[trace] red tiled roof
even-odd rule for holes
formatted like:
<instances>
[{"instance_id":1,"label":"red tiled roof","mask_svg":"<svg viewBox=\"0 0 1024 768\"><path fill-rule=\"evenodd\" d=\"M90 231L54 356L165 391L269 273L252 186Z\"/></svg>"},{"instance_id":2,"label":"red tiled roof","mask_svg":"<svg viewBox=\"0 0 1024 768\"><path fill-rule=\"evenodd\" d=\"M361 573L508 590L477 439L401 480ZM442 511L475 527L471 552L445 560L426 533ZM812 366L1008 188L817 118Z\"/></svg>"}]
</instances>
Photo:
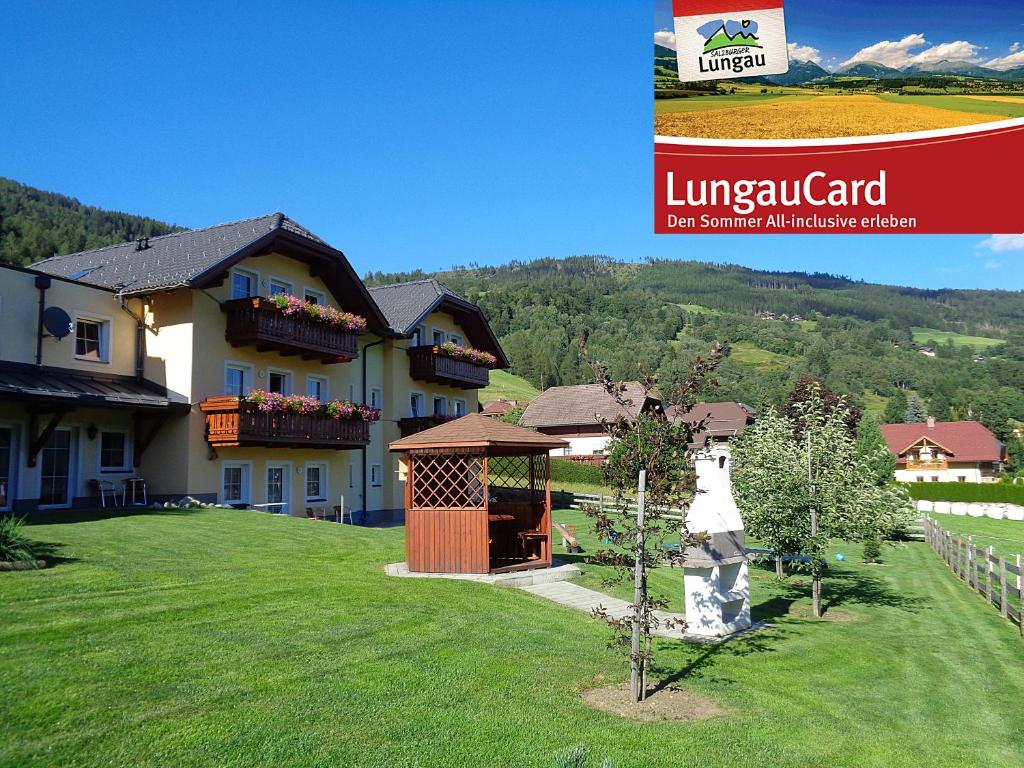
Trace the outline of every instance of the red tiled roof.
<instances>
[{"instance_id":1,"label":"red tiled roof","mask_svg":"<svg viewBox=\"0 0 1024 768\"><path fill-rule=\"evenodd\" d=\"M957 421L955 422L936 422L930 429L927 422L900 424L883 424L881 429L890 450L903 460L902 453L924 438L940 446L950 453L953 460L970 462L981 461L1002 461L1005 456L1005 446L996 438L994 434L980 423L975 421Z\"/></svg>"},{"instance_id":2,"label":"red tiled roof","mask_svg":"<svg viewBox=\"0 0 1024 768\"><path fill-rule=\"evenodd\" d=\"M515 402L501 400L497 400L487 404L481 412L485 415L501 415L517 407Z\"/></svg>"}]
</instances>

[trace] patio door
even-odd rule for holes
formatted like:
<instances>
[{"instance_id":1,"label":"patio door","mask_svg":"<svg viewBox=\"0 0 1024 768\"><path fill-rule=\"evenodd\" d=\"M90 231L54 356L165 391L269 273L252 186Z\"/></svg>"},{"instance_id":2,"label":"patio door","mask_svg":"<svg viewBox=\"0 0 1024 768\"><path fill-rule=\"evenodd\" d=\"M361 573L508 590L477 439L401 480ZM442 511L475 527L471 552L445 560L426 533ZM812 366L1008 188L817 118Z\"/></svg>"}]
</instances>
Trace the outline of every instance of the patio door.
<instances>
[{"instance_id":1,"label":"patio door","mask_svg":"<svg viewBox=\"0 0 1024 768\"><path fill-rule=\"evenodd\" d=\"M55 507L65 507L71 504L72 434L71 429L56 429L50 436L40 453L40 506Z\"/></svg>"},{"instance_id":2,"label":"patio door","mask_svg":"<svg viewBox=\"0 0 1024 768\"><path fill-rule=\"evenodd\" d=\"M267 465L266 484L266 501L269 511L282 514L290 514L289 500L290 496L289 488L290 480L290 474L288 465Z\"/></svg>"},{"instance_id":3,"label":"patio door","mask_svg":"<svg viewBox=\"0 0 1024 768\"><path fill-rule=\"evenodd\" d=\"M9 427L0 427L0 510L5 510L11 508L13 493L13 468L14 440L13 429Z\"/></svg>"}]
</instances>

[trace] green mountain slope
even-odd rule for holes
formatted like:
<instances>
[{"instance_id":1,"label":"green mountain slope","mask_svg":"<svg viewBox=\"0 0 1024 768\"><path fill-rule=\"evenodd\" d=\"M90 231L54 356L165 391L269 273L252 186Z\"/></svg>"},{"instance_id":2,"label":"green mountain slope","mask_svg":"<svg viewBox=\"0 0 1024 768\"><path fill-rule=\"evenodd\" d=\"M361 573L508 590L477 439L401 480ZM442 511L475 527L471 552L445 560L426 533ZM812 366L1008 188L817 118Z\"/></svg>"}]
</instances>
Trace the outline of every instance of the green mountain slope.
<instances>
[{"instance_id":1,"label":"green mountain slope","mask_svg":"<svg viewBox=\"0 0 1024 768\"><path fill-rule=\"evenodd\" d=\"M56 253L65 253L117 243L136 237L157 236L174 231L174 226L151 218L104 210L83 204L73 197L44 191L4 178L0 178L0 262L21 265L49 257Z\"/></svg>"}]
</instances>

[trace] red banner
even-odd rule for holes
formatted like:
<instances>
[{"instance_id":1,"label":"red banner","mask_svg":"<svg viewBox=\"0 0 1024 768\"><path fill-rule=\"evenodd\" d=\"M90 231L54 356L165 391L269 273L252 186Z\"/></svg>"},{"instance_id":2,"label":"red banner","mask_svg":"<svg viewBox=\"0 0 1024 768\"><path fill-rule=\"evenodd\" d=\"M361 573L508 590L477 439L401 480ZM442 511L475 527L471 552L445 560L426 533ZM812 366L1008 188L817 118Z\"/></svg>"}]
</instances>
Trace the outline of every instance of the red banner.
<instances>
[{"instance_id":1,"label":"red banner","mask_svg":"<svg viewBox=\"0 0 1024 768\"><path fill-rule=\"evenodd\" d=\"M655 232L661 234L708 233L889 233L980 234L1024 232L1024 196L1020 190L1024 171L1024 119L994 124L892 137L780 142L743 141L735 142L655 138Z\"/></svg>"},{"instance_id":2,"label":"red banner","mask_svg":"<svg viewBox=\"0 0 1024 768\"><path fill-rule=\"evenodd\" d=\"M673 13L674 17L714 14L734 15L749 11L777 9L783 7L783 0L673 0Z\"/></svg>"}]
</instances>

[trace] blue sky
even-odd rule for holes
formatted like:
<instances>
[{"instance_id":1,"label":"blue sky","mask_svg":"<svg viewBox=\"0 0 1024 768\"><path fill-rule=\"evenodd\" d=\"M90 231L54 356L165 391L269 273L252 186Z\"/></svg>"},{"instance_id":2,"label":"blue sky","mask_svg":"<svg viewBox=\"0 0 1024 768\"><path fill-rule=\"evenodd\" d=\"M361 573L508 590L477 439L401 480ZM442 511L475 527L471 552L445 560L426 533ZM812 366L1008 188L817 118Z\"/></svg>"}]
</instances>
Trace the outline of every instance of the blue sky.
<instances>
[{"instance_id":1,"label":"blue sky","mask_svg":"<svg viewBox=\"0 0 1024 768\"><path fill-rule=\"evenodd\" d=\"M733 237L653 236L650 5L612 0L509 2L496 7L452 0L431 3L394 1L387 3L187 3L19 3L6 8L0 35L0 64L5 86L0 95L0 174L99 206L141 213L188 226L201 226L281 209L347 253L357 270L399 270L591 253L622 258L714 258L761 268L828 271L876 281L918 286L1024 287L1024 241L1005 239L980 248L983 237ZM893 4L872 4L873 13L850 11L861 3L793 3L788 13L801 41L828 49L831 34L851 40L834 48L838 56L865 41L917 30L936 40L965 38L933 3L918 5L918 15L950 24L950 30L918 27L912 15L888 25ZM1006 10L995 16L973 2L969 24L988 35L1009 28ZM815 9L824 5L844 8L840 18ZM862 32L869 16L879 28Z\"/></svg>"}]
</instances>

